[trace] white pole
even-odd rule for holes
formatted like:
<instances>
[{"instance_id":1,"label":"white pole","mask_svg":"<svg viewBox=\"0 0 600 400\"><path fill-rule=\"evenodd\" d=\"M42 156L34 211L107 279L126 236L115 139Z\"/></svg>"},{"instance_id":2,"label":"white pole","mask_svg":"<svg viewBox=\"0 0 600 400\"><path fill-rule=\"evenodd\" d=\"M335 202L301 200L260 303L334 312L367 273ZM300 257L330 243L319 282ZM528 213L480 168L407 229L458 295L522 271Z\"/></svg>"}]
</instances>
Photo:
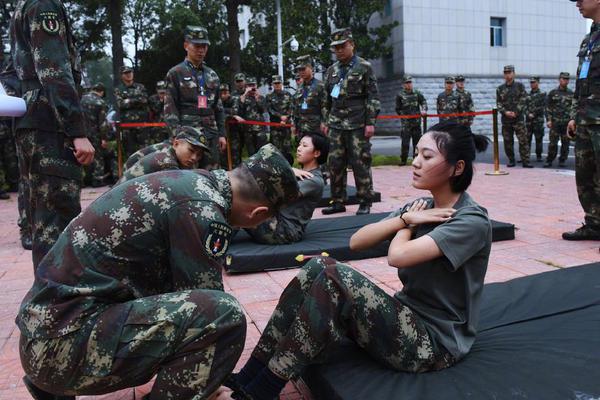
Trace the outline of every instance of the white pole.
<instances>
[{"instance_id":1,"label":"white pole","mask_svg":"<svg viewBox=\"0 0 600 400\"><path fill-rule=\"evenodd\" d=\"M280 0L276 0L277 22L277 34L278 56L278 74L283 78L283 50L282 39L281 16L281 9Z\"/></svg>"}]
</instances>

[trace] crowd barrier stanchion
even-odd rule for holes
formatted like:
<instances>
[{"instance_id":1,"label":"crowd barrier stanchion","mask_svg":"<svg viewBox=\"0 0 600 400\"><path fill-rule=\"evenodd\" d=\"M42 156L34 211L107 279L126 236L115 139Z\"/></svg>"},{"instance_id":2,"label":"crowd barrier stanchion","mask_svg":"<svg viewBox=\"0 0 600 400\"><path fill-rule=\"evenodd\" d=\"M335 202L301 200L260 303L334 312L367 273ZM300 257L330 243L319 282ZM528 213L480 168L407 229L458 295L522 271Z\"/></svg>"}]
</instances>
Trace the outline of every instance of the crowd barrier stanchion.
<instances>
[{"instance_id":1,"label":"crowd barrier stanchion","mask_svg":"<svg viewBox=\"0 0 600 400\"><path fill-rule=\"evenodd\" d=\"M492 176L507 175L510 173L500 170L499 151L498 126L498 112L496 108L493 109L493 146L494 168L494 172L487 172L484 174Z\"/></svg>"},{"instance_id":2,"label":"crowd barrier stanchion","mask_svg":"<svg viewBox=\"0 0 600 400\"><path fill-rule=\"evenodd\" d=\"M426 132L428 127L428 118L426 114L422 116L423 122L423 132Z\"/></svg>"},{"instance_id":3,"label":"crowd barrier stanchion","mask_svg":"<svg viewBox=\"0 0 600 400\"><path fill-rule=\"evenodd\" d=\"M119 123L117 123L116 126L116 133L117 155L118 177L121 178L123 173L123 158L122 139L122 135L121 128Z\"/></svg>"},{"instance_id":4,"label":"crowd barrier stanchion","mask_svg":"<svg viewBox=\"0 0 600 400\"><path fill-rule=\"evenodd\" d=\"M230 172L233 168L233 164L231 146L230 122L230 121L231 120L226 120L225 125L226 136L227 142L226 146L227 154L228 169Z\"/></svg>"}]
</instances>

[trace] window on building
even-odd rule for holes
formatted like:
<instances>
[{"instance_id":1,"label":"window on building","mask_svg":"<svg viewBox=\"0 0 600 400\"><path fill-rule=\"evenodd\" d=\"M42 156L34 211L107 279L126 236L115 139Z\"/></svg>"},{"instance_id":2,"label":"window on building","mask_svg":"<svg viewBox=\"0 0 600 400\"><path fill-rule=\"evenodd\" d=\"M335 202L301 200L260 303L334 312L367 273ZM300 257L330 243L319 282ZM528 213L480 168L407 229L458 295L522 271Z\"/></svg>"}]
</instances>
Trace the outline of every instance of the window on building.
<instances>
[{"instance_id":1,"label":"window on building","mask_svg":"<svg viewBox=\"0 0 600 400\"><path fill-rule=\"evenodd\" d=\"M501 47L505 46L506 30L506 18L502 18L492 17L490 25L490 47Z\"/></svg>"},{"instance_id":2,"label":"window on building","mask_svg":"<svg viewBox=\"0 0 600 400\"><path fill-rule=\"evenodd\" d=\"M244 29L240 29L239 34L239 38L242 49L243 48L246 46L247 42L246 36L246 32Z\"/></svg>"},{"instance_id":3,"label":"window on building","mask_svg":"<svg viewBox=\"0 0 600 400\"><path fill-rule=\"evenodd\" d=\"M392 0L386 0L384 8L384 16L388 17L391 16L392 16Z\"/></svg>"},{"instance_id":4,"label":"window on building","mask_svg":"<svg viewBox=\"0 0 600 400\"><path fill-rule=\"evenodd\" d=\"M388 54L383 57L383 65L384 73L386 78L391 78L394 74L394 67L393 54Z\"/></svg>"}]
</instances>

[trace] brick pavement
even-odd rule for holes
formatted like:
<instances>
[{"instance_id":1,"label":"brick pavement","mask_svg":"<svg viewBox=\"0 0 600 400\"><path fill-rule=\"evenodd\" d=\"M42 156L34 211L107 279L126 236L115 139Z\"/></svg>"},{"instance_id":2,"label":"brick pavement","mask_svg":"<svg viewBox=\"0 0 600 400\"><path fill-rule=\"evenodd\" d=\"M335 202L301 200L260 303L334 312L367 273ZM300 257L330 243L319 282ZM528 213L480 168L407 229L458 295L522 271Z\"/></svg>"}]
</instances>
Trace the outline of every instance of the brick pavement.
<instances>
[{"instance_id":1,"label":"brick pavement","mask_svg":"<svg viewBox=\"0 0 600 400\"><path fill-rule=\"evenodd\" d=\"M597 242L566 242L559 237L562 232L578 227L584 215L578 202L572 171L560 170L512 168L508 176L485 176L484 172L493 170L490 164L479 164L470 193L479 203L487 208L492 219L514 223L517 228L515 241L493 243L486 282L495 282L600 260ZM32 269L30 252L22 250L18 240L16 197L13 193L10 200L0 202L0 400L30 399L21 382L22 372L18 357L18 331L14 324L14 318L20 301L32 283ZM239 364L245 362L265 325L283 288L295 274L295 269L262 273L224 276L225 288L242 302L248 318L248 336L246 346ZM375 167L373 171L376 190L382 192L382 202L373 205L373 212L391 211L411 199L424 193L411 187L411 167ZM401 288L395 270L387 265L385 258L376 258L349 263L390 293ZM103 396L80 397L90 399L121 400L139 398L150 390L150 384L134 389L129 389ZM82 199L83 208L107 189L84 189ZM289 384L280 398L294 400L304 398L293 385ZM346 214L350 215L356 211L357 206L349 206ZM323 217L318 209L315 218Z\"/></svg>"}]
</instances>

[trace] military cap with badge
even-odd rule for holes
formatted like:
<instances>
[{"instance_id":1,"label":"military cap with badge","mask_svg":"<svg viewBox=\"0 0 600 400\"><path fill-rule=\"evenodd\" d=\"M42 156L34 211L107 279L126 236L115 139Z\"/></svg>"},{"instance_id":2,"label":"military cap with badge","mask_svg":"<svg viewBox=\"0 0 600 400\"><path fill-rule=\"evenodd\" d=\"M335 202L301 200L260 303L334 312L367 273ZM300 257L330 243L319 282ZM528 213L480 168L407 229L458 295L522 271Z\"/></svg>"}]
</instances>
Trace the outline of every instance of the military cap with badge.
<instances>
[{"instance_id":1,"label":"military cap with badge","mask_svg":"<svg viewBox=\"0 0 600 400\"><path fill-rule=\"evenodd\" d=\"M445 77L445 83L455 83L455 78L452 76L449 76Z\"/></svg>"},{"instance_id":2,"label":"military cap with badge","mask_svg":"<svg viewBox=\"0 0 600 400\"><path fill-rule=\"evenodd\" d=\"M353 41L353 37L352 32L350 28L341 28L332 32L331 36L331 40L330 47L331 47L343 44L348 41L351 40Z\"/></svg>"},{"instance_id":3,"label":"military cap with badge","mask_svg":"<svg viewBox=\"0 0 600 400\"><path fill-rule=\"evenodd\" d=\"M184 35L185 41L195 44L203 44L210 45L210 42L208 38L208 33L206 29L199 26L195 26L187 25L184 31Z\"/></svg>"},{"instance_id":4,"label":"military cap with badge","mask_svg":"<svg viewBox=\"0 0 600 400\"><path fill-rule=\"evenodd\" d=\"M225 83L221 83L219 87L220 91L230 91L230 87L229 84Z\"/></svg>"},{"instance_id":5,"label":"military cap with badge","mask_svg":"<svg viewBox=\"0 0 600 400\"><path fill-rule=\"evenodd\" d=\"M282 83L283 81L282 77L279 75L273 75L272 78L272 82L273 84L278 83Z\"/></svg>"},{"instance_id":6,"label":"military cap with badge","mask_svg":"<svg viewBox=\"0 0 600 400\"><path fill-rule=\"evenodd\" d=\"M570 78L570 73L568 72L560 72L559 77L560 78L569 80Z\"/></svg>"},{"instance_id":7,"label":"military cap with badge","mask_svg":"<svg viewBox=\"0 0 600 400\"><path fill-rule=\"evenodd\" d=\"M245 81L246 79L245 74L240 72L241 73L236 73L234 77L234 80L238 82L241 81Z\"/></svg>"},{"instance_id":8,"label":"military cap with badge","mask_svg":"<svg viewBox=\"0 0 600 400\"><path fill-rule=\"evenodd\" d=\"M176 129L175 139L184 140L194 146L200 147L206 152L210 153L210 149L208 145L208 141L202 128L198 128L189 126L183 126Z\"/></svg>"},{"instance_id":9,"label":"military cap with badge","mask_svg":"<svg viewBox=\"0 0 600 400\"><path fill-rule=\"evenodd\" d=\"M161 81L157 81L156 86L156 90L159 91L165 91L167 89L167 85L165 81L163 80L159 80Z\"/></svg>"},{"instance_id":10,"label":"military cap with badge","mask_svg":"<svg viewBox=\"0 0 600 400\"><path fill-rule=\"evenodd\" d=\"M132 67L124 65L120 67L120 74L125 74L133 71Z\"/></svg>"},{"instance_id":11,"label":"military cap with badge","mask_svg":"<svg viewBox=\"0 0 600 400\"><path fill-rule=\"evenodd\" d=\"M295 71L298 71L303 69L306 67L313 67L313 60L311 56L309 55L304 55L296 58L295 63Z\"/></svg>"},{"instance_id":12,"label":"military cap with badge","mask_svg":"<svg viewBox=\"0 0 600 400\"><path fill-rule=\"evenodd\" d=\"M530 82L537 82L539 83L541 79L540 76L531 76L530 78Z\"/></svg>"}]
</instances>

